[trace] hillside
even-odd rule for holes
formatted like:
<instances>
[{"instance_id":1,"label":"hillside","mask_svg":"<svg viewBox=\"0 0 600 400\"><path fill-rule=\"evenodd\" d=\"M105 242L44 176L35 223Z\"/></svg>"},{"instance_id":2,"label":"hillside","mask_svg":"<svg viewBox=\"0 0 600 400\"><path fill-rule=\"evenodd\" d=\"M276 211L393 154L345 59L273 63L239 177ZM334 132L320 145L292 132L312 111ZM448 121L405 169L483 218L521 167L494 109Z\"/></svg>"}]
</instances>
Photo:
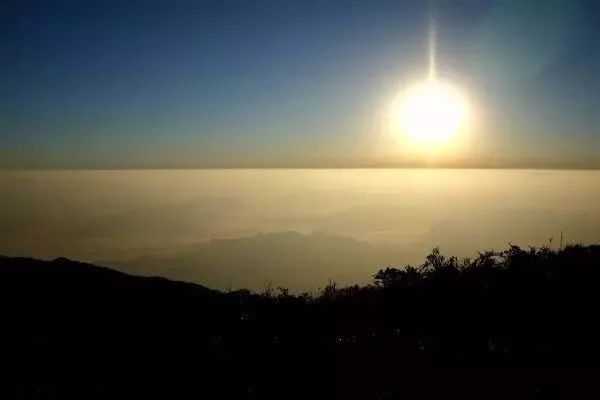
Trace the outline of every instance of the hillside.
<instances>
[{"instance_id":1,"label":"hillside","mask_svg":"<svg viewBox=\"0 0 600 400\"><path fill-rule=\"evenodd\" d=\"M183 398L341 398L350 399L435 398L454 395L464 398L574 398L595 388L594 371L600 359L600 326L596 315L600 305L600 246L570 246L562 250L538 249L524 250L512 245L507 251L481 253L476 259L460 260L433 251L422 265L380 269L371 285L338 288L333 282L316 295L289 293L286 289L268 290L257 295L245 290L223 293L194 284L124 274L110 269L63 259L46 262L32 259L0 257L0 296L3 316L1 350L7 372L4 398L97 398L136 397Z\"/></svg>"}]
</instances>

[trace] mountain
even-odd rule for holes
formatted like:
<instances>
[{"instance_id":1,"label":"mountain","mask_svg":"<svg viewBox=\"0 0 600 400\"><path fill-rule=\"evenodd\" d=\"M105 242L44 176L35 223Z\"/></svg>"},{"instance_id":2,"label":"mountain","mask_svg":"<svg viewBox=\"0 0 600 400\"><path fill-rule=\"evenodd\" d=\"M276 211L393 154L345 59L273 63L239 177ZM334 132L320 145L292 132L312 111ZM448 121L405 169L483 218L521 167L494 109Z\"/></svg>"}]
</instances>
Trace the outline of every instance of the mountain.
<instances>
[{"instance_id":1,"label":"mountain","mask_svg":"<svg viewBox=\"0 0 600 400\"><path fill-rule=\"evenodd\" d=\"M256 294L246 290L219 292L199 285L160 278L133 276L107 268L60 258L53 261L0 257L0 367L3 371L0 398L112 399L116 398L331 399L422 399L447 397L465 399L598 398L597 378L600 326L595 315L600 305L600 246L571 246L558 250L511 247L503 252L484 252L474 259L459 260L434 250L420 266L380 269L370 285L339 287L330 282L317 296L289 293L285 288Z\"/></svg>"},{"instance_id":2,"label":"mountain","mask_svg":"<svg viewBox=\"0 0 600 400\"><path fill-rule=\"evenodd\" d=\"M97 261L98 264L115 266L121 270L138 274L150 274L205 284L210 287L225 289L230 287L262 290L270 283L273 287L282 286L294 291L313 291L319 287L323 288L330 279L343 285L368 283L379 266L393 264L396 260L405 258L406 253L397 246L385 244L377 244L356 240L348 236L319 233L304 234L292 231L286 232L264 233L239 238L214 239L193 249L173 255L151 255L129 260L115 260Z\"/></svg>"},{"instance_id":3,"label":"mountain","mask_svg":"<svg viewBox=\"0 0 600 400\"><path fill-rule=\"evenodd\" d=\"M4 371L10 371L3 377L12 385L2 385L1 398L112 398L123 395L154 394L169 390L159 382L175 382L177 373L184 373L183 361L197 354L194 343L207 343L212 329L218 325L211 321L238 318L240 312L230 312L225 305L219 304L220 293L196 284L172 281L162 278L132 276L111 269L60 258L49 262L24 258L0 257L0 298L3 327L0 334ZM198 360L205 364L200 370L211 368L211 363L203 357ZM145 382L156 378L156 385Z\"/></svg>"}]
</instances>

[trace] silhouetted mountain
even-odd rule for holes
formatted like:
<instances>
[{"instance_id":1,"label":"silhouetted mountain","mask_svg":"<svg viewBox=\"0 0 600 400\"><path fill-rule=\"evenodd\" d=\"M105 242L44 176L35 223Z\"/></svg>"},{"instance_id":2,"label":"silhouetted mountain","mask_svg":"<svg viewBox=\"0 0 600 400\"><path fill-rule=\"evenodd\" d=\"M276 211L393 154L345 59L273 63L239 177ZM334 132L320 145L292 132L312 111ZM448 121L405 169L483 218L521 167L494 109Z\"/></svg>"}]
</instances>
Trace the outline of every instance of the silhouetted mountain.
<instances>
[{"instance_id":1,"label":"silhouetted mountain","mask_svg":"<svg viewBox=\"0 0 600 400\"><path fill-rule=\"evenodd\" d=\"M458 260L433 251L422 265L380 269L371 285L342 287L332 282L316 295L293 294L281 288L254 294L246 290L224 293L193 284L127 275L107 268L61 259L48 262L29 259L0 257L0 303L2 307L1 350L4 371L3 398L273 398L340 398L347 399L446 398L509 399L597 397L596 369L600 359L600 325L597 315L600 305L600 246L570 246L559 251L513 247L503 252L485 252L473 259Z\"/></svg>"},{"instance_id":2,"label":"silhouetted mountain","mask_svg":"<svg viewBox=\"0 0 600 400\"><path fill-rule=\"evenodd\" d=\"M304 234L293 231L258 234L246 237L222 239L213 239L205 244L198 244L193 248L170 255L150 255L127 261L98 261L99 264L114 266L123 271L139 274L153 274L169 278L207 284L212 287L227 288L230 284L238 288L263 289L266 282L271 281L274 285L287 287L295 291L318 287L331 278L342 284L367 284L371 279L365 271L365 267L385 264L406 256L406 250L390 244L376 244L357 240L347 236L321 233Z\"/></svg>"}]
</instances>

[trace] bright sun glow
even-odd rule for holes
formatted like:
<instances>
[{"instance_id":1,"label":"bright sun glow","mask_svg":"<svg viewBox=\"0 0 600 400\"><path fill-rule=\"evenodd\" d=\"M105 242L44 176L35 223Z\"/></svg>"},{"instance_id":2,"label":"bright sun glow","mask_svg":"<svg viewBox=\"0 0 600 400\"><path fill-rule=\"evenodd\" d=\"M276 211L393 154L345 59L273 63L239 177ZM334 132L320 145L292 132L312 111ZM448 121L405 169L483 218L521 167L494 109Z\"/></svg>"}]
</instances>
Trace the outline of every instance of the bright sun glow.
<instances>
[{"instance_id":1,"label":"bright sun glow","mask_svg":"<svg viewBox=\"0 0 600 400\"><path fill-rule=\"evenodd\" d=\"M432 79L411 86L392 106L392 116L393 129L404 138L408 145L420 148L421 150L437 152L450 145L465 126L467 118L468 110L466 99L458 90L449 84Z\"/></svg>"}]
</instances>

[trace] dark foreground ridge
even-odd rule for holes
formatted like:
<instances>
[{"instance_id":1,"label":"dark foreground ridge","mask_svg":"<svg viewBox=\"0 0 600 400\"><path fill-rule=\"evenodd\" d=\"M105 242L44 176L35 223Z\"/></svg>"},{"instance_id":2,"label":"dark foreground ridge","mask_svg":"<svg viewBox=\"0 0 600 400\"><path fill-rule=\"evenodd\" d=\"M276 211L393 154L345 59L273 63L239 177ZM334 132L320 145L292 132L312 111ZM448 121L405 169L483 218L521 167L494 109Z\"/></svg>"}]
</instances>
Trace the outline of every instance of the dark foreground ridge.
<instances>
[{"instance_id":1,"label":"dark foreground ridge","mask_svg":"<svg viewBox=\"0 0 600 400\"><path fill-rule=\"evenodd\" d=\"M255 295L245 290L223 293L197 285L156 278L134 277L106 268L60 259L49 262L30 259L0 257L0 290L2 313L0 353L4 370L1 398L50 398L107 399L124 398L291 399L371 399L476 398L481 399L598 398L596 367L600 364L600 246L571 246L558 251L545 248L526 250L513 246L503 252L486 252L471 260L448 259L435 250L420 267L384 268L375 275L373 285L338 288L332 283L315 296L306 294L292 295L283 288Z\"/></svg>"}]
</instances>

